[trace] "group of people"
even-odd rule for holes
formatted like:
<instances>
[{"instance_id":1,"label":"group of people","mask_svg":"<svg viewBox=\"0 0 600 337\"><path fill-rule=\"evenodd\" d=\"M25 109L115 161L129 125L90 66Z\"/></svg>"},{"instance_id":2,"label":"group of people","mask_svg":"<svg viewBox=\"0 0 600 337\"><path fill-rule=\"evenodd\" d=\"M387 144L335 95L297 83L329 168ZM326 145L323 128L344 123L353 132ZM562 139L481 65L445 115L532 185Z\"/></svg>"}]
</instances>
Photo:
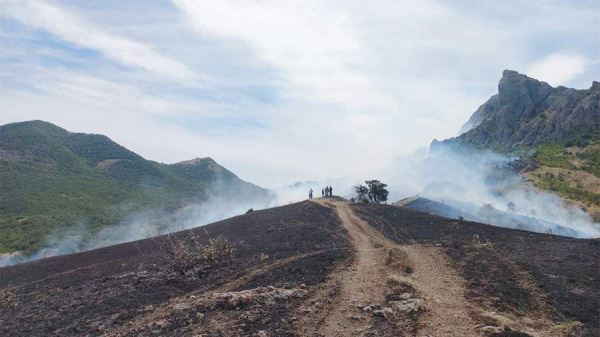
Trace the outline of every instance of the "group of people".
<instances>
[{"instance_id":1,"label":"group of people","mask_svg":"<svg viewBox=\"0 0 600 337\"><path fill-rule=\"evenodd\" d=\"M332 186L326 186L326 187L322 189L322 197L332 196L333 194L332 190L333 192Z\"/></svg>"},{"instance_id":2,"label":"group of people","mask_svg":"<svg viewBox=\"0 0 600 337\"><path fill-rule=\"evenodd\" d=\"M321 193L323 198L324 197L333 196L333 190L332 186L327 186L323 188L322 187ZM313 197L313 191L312 187L309 191L309 199L312 199Z\"/></svg>"}]
</instances>

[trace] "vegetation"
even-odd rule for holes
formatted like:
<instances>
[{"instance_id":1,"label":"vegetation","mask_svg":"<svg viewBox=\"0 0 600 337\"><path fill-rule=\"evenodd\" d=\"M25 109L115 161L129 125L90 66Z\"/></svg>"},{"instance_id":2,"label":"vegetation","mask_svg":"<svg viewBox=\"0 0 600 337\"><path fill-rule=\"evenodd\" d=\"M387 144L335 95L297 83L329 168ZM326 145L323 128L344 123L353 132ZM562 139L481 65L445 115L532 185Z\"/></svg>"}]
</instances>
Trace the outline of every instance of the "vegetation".
<instances>
[{"instance_id":1,"label":"vegetation","mask_svg":"<svg viewBox=\"0 0 600 337\"><path fill-rule=\"evenodd\" d=\"M561 331L565 333L571 333L575 331L579 331L585 328L585 326L582 322L570 320L565 322L564 322L556 326L555 329Z\"/></svg>"},{"instance_id":2,"label":"vegetation","mask_svg":"<svg viewBox=\"0 0 600 337\"><path fill-rule=\"evenodd\" d=\"M537 147L532 158L535 163L540 166L544 166L562 168L574 170L581 170L592 174L600 178L600 144L594 144L581 148L577 148L571 149L560 143L549 143Z\"/></svg>"},{"instance_id":3,"label":"vegetation","mask_svg":"<svg viewBox=\"0 0 600 337\"><path fill-rule=\"evenodd\" d=\"M571 163L571 157L564 146L560 144L556 143L549 143L537 147L533 159L540 165L554 167L558 167L570 169L573 165Z\"/></svg>"},{"instance_id":4,"label":"vegetation","mask_svg":"<svg viewBox=\"0 0 600 337\"><path fill-rule=\"evenodd\" d=\"M374 203L378 204L386 202L389 193L387 189L387 185L377 180L369 180L365 181L366 185L360 185L354 186L354 188L356 195L354 199L355 202L364 203Z\"/></svg>"},{"instance_id":5,"label":"vegetation","mask_svg":"<svg viewBox=\"0 0 600 337\"><path fill-rule=\"evenodd\" d=\"M90 237L103 228L117 224L130 214L147 209L174 210L191 203L200 202L207 198L208 189L218 180L225 187L244 186L258 193L267 193L262 189L244 182L209 158L199 159L189 163L167 165L149 161L115 143L105 136L99 135L71 133L52 124L40 121L0 125L0 254L15 251L30 252L41 247L50 233L65 231L76 225L86 228L85 235Z\"/></svg>"},{"instance_id":6,"label":"vegetation","mask_svg":"<svg viewBox=\"0 0 600 337\"><path fill-rule=\"evenodd\" d=\"M589 204L600 205L600 194L596 193L589 192L579 188L575 188L571 187L566 183L561 180L551 173L548 172L541 177L540 182L540 187L554 192L567 198L584 202L584 203Z\"/></svg>"},{"instance_id":7,"label":"vegetation","mask_svg":"<svg viewBox=\"0 0 600 337\"><path fill-rule=\"evenodd\" d=\"M205 273L211 269L228 263L234 258L235 246L223 237L209 238L207 243L203 243L197 235L190 231L186 239L178 239L170 235L166 239L161 246L162 257L167 261L166 268L170 271L182 276L190 275L195 276Z\"/></svg>"},{"instance_id":8,"label":"vegetation","mask_svg":"<svg viewBox=\"0 0 600 337\"><path fill-rule=\"evenodd\" d=\"M19 304L20 302L20 298L16 291L12 289L8 288L4 289L0 289L0 311L5 310L7 310L6 311L15 309Z\"/></svg>"},{"instance_id":9,"label":"vegetation","mask_svg":"<svg viewBox=\"0 0 600 337\"><path fill-rule=\"evenodd\" d=\"M529 158L538 168L531 173L527 173L538 187L554 192L563 197L580 203L590 210L590 214L593 216L595 221L600 221L600 214L596 211L600 205L600 194L593 189L594 178L586 177L587 174L591 174L596 178L600 178L600 144L596 143L583 147L569 147L565 144L557 143L551 143L537 146L534 153Z\"/></svg>"}]
</instances>

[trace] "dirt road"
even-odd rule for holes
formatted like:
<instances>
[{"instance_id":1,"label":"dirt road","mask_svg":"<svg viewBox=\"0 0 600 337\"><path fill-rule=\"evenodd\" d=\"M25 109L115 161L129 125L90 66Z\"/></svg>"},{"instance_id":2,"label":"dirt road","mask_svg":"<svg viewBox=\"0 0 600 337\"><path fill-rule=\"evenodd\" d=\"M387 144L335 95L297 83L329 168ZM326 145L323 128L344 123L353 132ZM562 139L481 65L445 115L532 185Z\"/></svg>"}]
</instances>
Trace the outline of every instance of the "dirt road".
<instances>
[{"instance_id":1,"label":"dirt road","mask_svg":"<svg viewBox=\"0 0 600 337\"><path fill-rule=\"evenodd\" d=\"M389 240L354 214L348 202L325 199L316 199L319 203L336 210L347 231L355 251L355 256L351 265L337 274L334 281L340 288L339 293L318 332L325 336L358 336L371 334L397 336L477 336L475 325L469 316L465 298L465 288L461 279L449 265L443 253L434 247L426 245L401 246ZM383 320L386 324L373 324Z\"/></svg>"}]
</instances>

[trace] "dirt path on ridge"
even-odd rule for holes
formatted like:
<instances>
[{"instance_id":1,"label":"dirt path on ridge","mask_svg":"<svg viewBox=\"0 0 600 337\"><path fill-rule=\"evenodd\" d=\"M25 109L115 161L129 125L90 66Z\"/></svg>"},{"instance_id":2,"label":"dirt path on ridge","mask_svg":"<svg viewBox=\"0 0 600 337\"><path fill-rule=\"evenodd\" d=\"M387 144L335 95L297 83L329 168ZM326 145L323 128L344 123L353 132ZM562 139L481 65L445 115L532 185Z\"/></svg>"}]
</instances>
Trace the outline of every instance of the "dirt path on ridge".
<instances>
[{"instance_id":1,"label":"dirt path on ridge","mask_svg":"<svg viewBox=\"0 0 600 337\"><path fill-rule=\"evenodd\" d=\"M355 252L355 256L351 265L334 275L334 282L341 288L317 333L322 336L360 336L374 333L373 317L381 316L389 321L414 318L414 331L408 335L406 330L396 331L397 335L430 336L479 336L475 331L475 324L469 316L463 281L450 266L443 252L429 245L399 245L389 240L367 223L354 214L348 202L332 200L317 199L316 202L335 209L348 233ZM418 315L393 314L387 315L386 308L391 309L396 302L389 301L390 286L404 285L404 290L413 288L412 300L425 310L418 310ZM391 322L387 328L392 330L407 323L405 322ZM371 311L369 306L379 310Z\"/></svg>"}]
</instances>

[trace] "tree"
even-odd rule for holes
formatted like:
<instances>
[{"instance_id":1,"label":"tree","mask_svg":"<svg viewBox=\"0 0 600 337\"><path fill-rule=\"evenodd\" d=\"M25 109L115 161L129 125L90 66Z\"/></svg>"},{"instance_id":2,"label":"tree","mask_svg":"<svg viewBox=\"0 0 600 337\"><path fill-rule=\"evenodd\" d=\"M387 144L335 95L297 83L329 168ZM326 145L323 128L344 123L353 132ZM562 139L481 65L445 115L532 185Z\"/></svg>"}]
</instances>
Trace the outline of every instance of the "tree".
<instances>
[{"instance_id":1,"label":"tree","mask_svg":"<svg viewBox=\"0 0 600 337\"><path fill-rule=\"evenodd\" d=\"M389 193L386 189L387 185L377 180L369 180L365 181L366 185L360 185L354 186L354 190L356 194L355 202L366 203L376 203L378 204L387 201L387 197Z\"/></svg>"},{"instance_id":2,"label":"tree","mask_svg":"<svg viewBox=\"0 0 600 337\"><path fill-rule=\"evenodd\" d=\"M369 180L364 182L368 185L369 194L368 195L369 199L372 203L376 203L378 204L387 201L387 197L389 193L386 189L387 185L377 180Z\"/></svg>"},{"instance_id":3,"label":"tree","mask_svg":"<svg viewBox=\"0 0 600 337\"><path fill-rule=\"evenodd\" d=\"M363 203L368 203L369 199L368 194L369 194L369 190L366 186L362 185L358 185L353 187L356 194L356 202Z\"/></svg>"}]
</instances>

